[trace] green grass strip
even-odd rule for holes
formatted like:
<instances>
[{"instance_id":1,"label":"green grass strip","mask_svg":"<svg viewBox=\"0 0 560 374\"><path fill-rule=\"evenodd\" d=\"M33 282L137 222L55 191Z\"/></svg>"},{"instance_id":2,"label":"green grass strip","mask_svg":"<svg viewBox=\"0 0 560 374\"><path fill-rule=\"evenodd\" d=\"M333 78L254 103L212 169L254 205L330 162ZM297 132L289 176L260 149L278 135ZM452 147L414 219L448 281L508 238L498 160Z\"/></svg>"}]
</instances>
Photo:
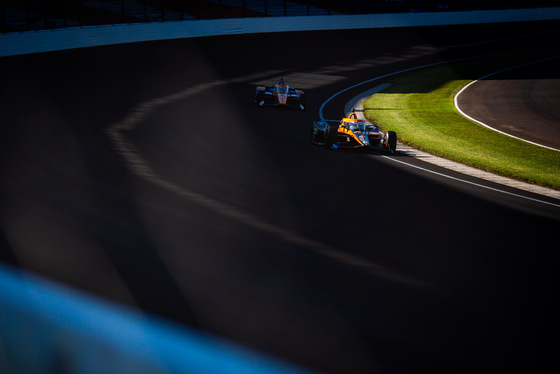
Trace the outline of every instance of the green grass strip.
<instances>
[{"instance_id":1,"label":"green grass strip","mask_svg":"<svg viewBox=\"0 0 560 374\"><path fill-rule=\"evenodd\" d=\"M460 115L454 105L454 97L462 87L474 80L496 71L560 54L560 48L544 49L483 58L474 60L450 63L420 70L393 80L390 87L372 96L364 102L364 113L367 118L384 130L396 130L399 141L430 153L487 171L527 182L560 190L560 152L533 145L488 129Z\"/></svg>"}]
</instances>

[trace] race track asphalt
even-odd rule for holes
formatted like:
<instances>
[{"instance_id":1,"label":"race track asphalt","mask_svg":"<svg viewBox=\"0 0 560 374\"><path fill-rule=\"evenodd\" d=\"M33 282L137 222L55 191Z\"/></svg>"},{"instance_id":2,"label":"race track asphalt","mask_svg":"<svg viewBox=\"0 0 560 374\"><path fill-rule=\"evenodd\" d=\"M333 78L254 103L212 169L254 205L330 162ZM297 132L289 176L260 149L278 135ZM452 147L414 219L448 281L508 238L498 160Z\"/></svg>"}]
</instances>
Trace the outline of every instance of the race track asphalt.
<instances>
[{"instance_id":1,"label":"race track asphalt","mask_svg":"<svg viewBox=\"0 0 560 374\"><path fill-rule=\"evenodd\" d=\"M555 149L560 150L560 85L560 76L558 72L558 57L542 61L538 60L531 64L494 74L471 85L459 95L458 106L469 116L489 126L507 134Z\"/></svg>"},{"instance_id":2,"label":"race track asphalt","mask_svg":"<svg viewBox=\"0 0 560 374\"><path fill-rule=\"evenodd\" d=\"M425 64L500 50L516 49L559 37L558 23L525 24L483 25L439 28L359 30L229 36L112 46L0 59L4 77L0 90L2 108L0 189L2 261L32 271L93 294L219 336L298 365L327 373L467 373L552 372L556 363L556 348L548 342L558 334L556 231L560 218L558 205L548 205L426 173L374 155L330 151L310 145L309 129L322 103L337 92L369 78ZM308 92L308 108L305 112L253 106L254 86L282 78ZM336 96L325 108L325 118L340 118L346 102L367 86ZM423 166L422 161L399 155L393 157Z\"/></svg>"}]
</instances>

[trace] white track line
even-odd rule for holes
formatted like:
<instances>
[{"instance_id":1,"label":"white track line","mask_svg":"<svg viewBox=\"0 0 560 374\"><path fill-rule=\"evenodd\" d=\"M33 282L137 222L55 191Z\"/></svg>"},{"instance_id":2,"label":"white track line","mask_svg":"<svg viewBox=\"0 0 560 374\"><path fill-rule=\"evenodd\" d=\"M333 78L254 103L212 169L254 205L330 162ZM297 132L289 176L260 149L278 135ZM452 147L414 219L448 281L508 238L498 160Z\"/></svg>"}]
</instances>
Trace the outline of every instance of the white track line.
<instances>
[{"instance_id":1,"label":"white track line","mask_svg":"<svg viewBox=\"0 0 560 374\"><path fill-rule=\"evenodd\" d=\"M426 172L457 181L481 188L493 191L523 199L544 204L558 208L560 208L560 204L553 203L538 199L510 192L500 189L487 186L477 183L458 178L421 167L404 162L400 160L383 155L381 156L394 162L400 163L417 169Z\"/></svg>"},{"instance_id":2,"label":"white track line","mask_svg":"<svg viewBox=\"0 0 560 374\"><path fill-rule=\"evenodd\" d=\"M513 179L500 176L478 169L444 159L399 143L399 148L405 148L410 156L421 159L426 162L471 176L521 190L549 197L560 200L560 191L519 181ZM484 55L446 61L423 65L394 72L369 79L361 82L337 92L323 102L319 110L319 117L324 120L323 112L327 103L337 96L351 89L388 77L407 72L452 62L464 61L488 56L497 55L495 54ZM468 184L502 193L508 195L556 207L560 207L558 204L513 193L503 190L486 186L461 179L445 175L422 168L395 158L382 155L385 159L448 178ZM381 84L355 97L345 105L345 113L351 108L357 109L357 115L365 119L363 115L363 101L368 97L387 87Z\"/></svg>"},{"instance_id":3,"label":"white track line","mask_svg":"<svg viewBox=\"0 0 560 374\"><path fill-rule=\"evenodd\" d=\"M164 104L170 103L213 87L229 83L229 81L215 81L210 83L198 85L170 95L153 99L147 102L139 104L121 120L114 123L107 129L106 133L114 149L124 160L125 164L131 172L143 179L199 204L217 213L235 220L255 229L274 235L277 239L289 244L302 247L323 257L328 258L345 265L356 267L389 281L420 287L431 287L431 285L403 274L398 273L369 260L339 250L324 243L308 238L296 232L265 222L261 217L255 216L233 206L196 192L177 184L158 173L140 154L128 136L128 132L138 127L151 115Z\"/></svg>"},{"instance_id":4,"label":"white track line","mask_svg":"<svg viewBox=\"0 0 560 374\"><path fill-rule=\"evenodd\" d=\"M475 80L471 82L465 86L455 95L454 100L454 104L460 114L484 127L510 137L538 146L552 150L560 152L560 149L558 149L540 144L518 137L507 133L490 126L468 115L462 111L458 104L458 97L469 87L475 83L486 78L496 74L534 64L555 59L560 57L560 55L559 55L543 59L536 61L527 63L504 69L488 74Z\"/></svg>"},{"instance_id":5,"label":"white track line","mask_svg":"<svg viewBox=\"0 0 560 374\"><path fill-rule=\"evenodd\" d=\"M491 182L560 200L560 191L531 184L498 175L456 162L424 152L410 146L399 143L397 149L411 157L418 158L425 162L463 174L471 176ZM560 208L560 204L553 203L516 194L503 190L498 189L446 175L399 160L392 157L381 155L385 159L402 164L424 171L468 184L529 200ZM355 108L358 116L368 121L363 114L363 102L368 96L360 94L347 103L345 108ZM384 84L365 92L373 94L385 88Z\"/></svg>"}]
</instances>

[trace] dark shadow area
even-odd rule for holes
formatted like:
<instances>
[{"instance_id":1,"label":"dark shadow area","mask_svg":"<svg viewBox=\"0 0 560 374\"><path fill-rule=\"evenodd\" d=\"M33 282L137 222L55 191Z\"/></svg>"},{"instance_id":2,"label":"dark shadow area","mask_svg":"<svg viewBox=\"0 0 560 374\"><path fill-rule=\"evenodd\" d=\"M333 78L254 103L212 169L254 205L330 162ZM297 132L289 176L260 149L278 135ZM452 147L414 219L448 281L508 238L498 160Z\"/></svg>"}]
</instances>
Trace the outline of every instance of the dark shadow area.
<instances>
[{"instance_id":1,"label":"dark shadow area","mask_svg":"<svg viewBox=\"0 0 560 374\"><path fill-rule=\"evenodd\" d=\"M558 220L524 212L517 200L416 174L374 158L350 152L332 152L310 145L308 128L322 103L335 93L366 79L416 66L533 44L528 34L546 32L546 25L534 24L514 33L515 25L344 31L229 36L102 47L0 59L0 66L7 74L0 88L3 122L0 126L2 203L2 233L14 240L0 260L10 262L31 236L38 246L26 246L29 263L20 265L74 287L90 282L90 289L103 296L110 292L101 284L122 285L132 297L121 299L140 308L216 334L256 350L328 373L418 373L548 371L555 357L547 337L558 335L557 310L550 301L557 284L554 228ZM253 102L255 81L299 72L308 73L316 79L338 77L308 89L308 110L304 112L256 108ZM157 106L128 137L136 153L155 173L138 176L106 136L107 128L126 119L141 104L192 88L200 90ZM327 118L339 118L345 104L356 92L334 98L324 112ZM271 59L279 49L290 50L290 59ZM487 42L487 33L497 39Z\"/></svg>"},{"instance_id":2,"label":"dark shadow area","mask_svg":"<svg viewBox=\"0 0 560 374\"><path fill-rule=\"evenodd\" d=\"M70 51L69 54L45 54L38 56L21 56L11 59L4 66L12 73L4 82L0 97L13 105L4 109L1 128L2 160L2 189L5 212L12 212L13 218L3 217L4 223L13 228L12 221L17 221L20 228L28 227L30 239L37 236L35 250L50 258L44 261L29 261L26 253L30 250L21 232L11 235L18 245L11 245L2 235L2 261L28 267L33 271L46 274L56 280L67 282L73 277L77 277L76 285L83 290L129 304L130 298L119 299L117 290L111 288L109 279L102 279L105 269L99 267L97 276L93 270L102 264L93 262L87 267L88 256L76 263L76 268L68 267L82 251L94 258L106 258L116 272L125 289L130 293L133 307L195 327L199 324L194 317L188 301L169 272L164 260L153 245L150 231L144 225L135 202L136 198L131 182L135 177L125 168L119 155L115 154L104 131L109 122L124 115L128 107L142 98L133 94L139 88L131 86L127 94L119 94L119 105L114 105L115 93L134 78L118 72L120 62L113 59L109 66L103 60L91 61L88 51ZM55 238L70 232L85 239L75 243L75 239L60 240ZM45 228L59 226L62 230L56 233ZM81 279L79 273L79 268L88 269ZM116 92L106 91L111 86L118 87Z\"/></svg>"}]
</instances>

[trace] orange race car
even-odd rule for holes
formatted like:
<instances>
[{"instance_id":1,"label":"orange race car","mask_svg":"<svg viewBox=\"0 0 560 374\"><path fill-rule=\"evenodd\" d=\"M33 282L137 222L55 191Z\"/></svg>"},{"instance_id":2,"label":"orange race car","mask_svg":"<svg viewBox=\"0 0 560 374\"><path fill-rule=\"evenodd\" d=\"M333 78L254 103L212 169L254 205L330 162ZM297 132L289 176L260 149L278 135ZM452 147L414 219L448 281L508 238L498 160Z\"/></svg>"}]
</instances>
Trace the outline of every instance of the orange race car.
<instances>
[{"instance_id":1,"label":"orange race car","mask_svg":"<svg viewBox=\"0 0 560 374\"><path fill-rule=\"evenodd\" d=\"M272 85L258 86L256 89L255 104L262 107L266 105L281 106L295 108L302 110L305 110L306 106L306 99L304 91L286 85L282 77L278 84Z\"/></svg>"},{"instance_id":2,"label":"orange race car","mask_svg":"<svg viewBox=\"0 0 560 374\"><path fill-rule=\"evenodd\" d=\"M313 122L311 130L311 143L331 149L345 148L350 149L371 149L381 151L386 151L392 154L396 151L397 140L396 133L392 131L381 132L377 126L368 123L363 119L358 119L356 114L353 109L349 117L339 120L322 120Z\"/></svg>"}]
</instances>

